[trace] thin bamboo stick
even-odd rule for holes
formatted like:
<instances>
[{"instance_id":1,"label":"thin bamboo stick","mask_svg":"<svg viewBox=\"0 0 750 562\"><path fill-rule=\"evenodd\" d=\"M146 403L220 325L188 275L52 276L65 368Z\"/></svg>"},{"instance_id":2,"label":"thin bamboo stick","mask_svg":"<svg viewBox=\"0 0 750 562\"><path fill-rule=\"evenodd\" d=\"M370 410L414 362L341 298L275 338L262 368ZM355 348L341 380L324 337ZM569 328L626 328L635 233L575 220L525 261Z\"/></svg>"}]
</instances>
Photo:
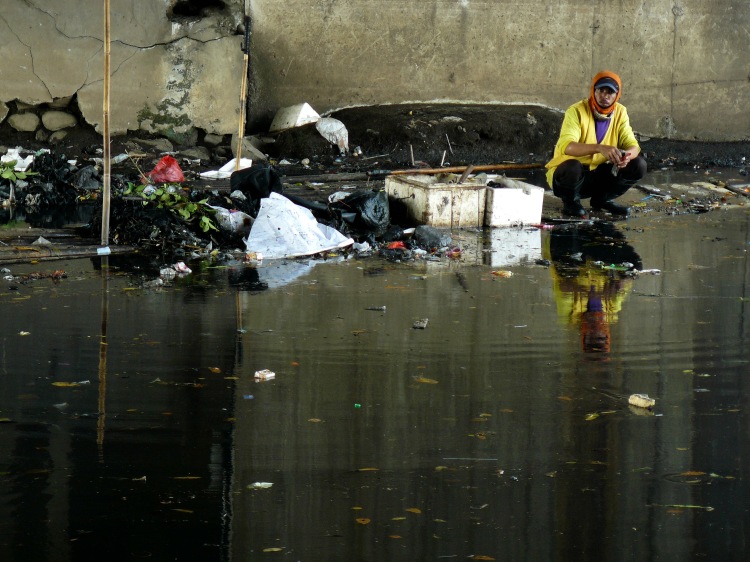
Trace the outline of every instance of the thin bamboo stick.
<instances>
[{"instance_id":1,"label":"thin bamboo stick","mask_svg":"<svg viewBox=\"0 0 750 562\"><path fill-rule=\"evenodd\" d=\"M110 111L110 53L111 39L110 0L104 0L104 66L103 89L103 194L101 244L102 248L108 246L110 222L111 173L110 140L109 115Z\"/></svg>"}]
</instances>

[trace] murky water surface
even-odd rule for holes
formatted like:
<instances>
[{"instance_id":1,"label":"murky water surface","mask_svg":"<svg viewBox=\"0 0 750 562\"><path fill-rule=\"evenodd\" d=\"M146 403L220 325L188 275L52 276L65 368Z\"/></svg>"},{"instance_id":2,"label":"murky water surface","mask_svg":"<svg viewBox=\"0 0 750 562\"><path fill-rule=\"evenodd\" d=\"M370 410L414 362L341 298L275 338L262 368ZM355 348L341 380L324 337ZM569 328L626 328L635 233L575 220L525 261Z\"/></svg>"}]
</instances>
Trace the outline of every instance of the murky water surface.
<instances>
[{"instance_id":1,"label":"murky water surface","mask_svg":"<svg viewBox=\"0 0 750 562\"><path fill-rule=\"evenodd\" d=\"M13 267L20 281L2 283L0 369L0 560L292 560L297 561L538 560L745 560L749 557L750 311L748 247L750 216L744 209L547 231L507 231L484 238L462 233L463 260L395 264L374 258L322 263L300 262L257 270L243 267L201 269L162 290L140 288L139 275L111 256L108 269L91 259ZM627 400L635 392L657 399L652 411L629 407ZM631 279L618 271L624 261L652 271ZM66 271L62 280L24 278L28 273ZM275 372L274 379L256 383L253 375L264 368Z\"/></svg>"}]
</instances>

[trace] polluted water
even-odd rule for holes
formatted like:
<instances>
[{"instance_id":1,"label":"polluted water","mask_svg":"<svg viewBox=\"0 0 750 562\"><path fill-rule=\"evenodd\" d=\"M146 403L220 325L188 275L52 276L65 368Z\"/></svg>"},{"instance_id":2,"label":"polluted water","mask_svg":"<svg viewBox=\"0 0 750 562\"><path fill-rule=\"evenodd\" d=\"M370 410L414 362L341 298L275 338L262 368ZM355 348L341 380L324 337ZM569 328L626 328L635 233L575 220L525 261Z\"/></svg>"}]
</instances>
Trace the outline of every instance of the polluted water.
<instances>
[{"instance_id":1,"label":"polluted water","mask_svg":"<svg viewBox=\"0 0 750 562\"><path fill-rule=\"evenodd\" d=\"M126 255L12 265L3 275L1 296L0 491L0 560L293 560L297 561L534 560L747 560L749 430L747 375L750 366L749 213L743 208L697 214L561 225L553 228L460 233L461 258L396 264L377 257L217 265L194 263L162 285L148 284L150 274ZM643 407L628 402L634 394L654 399ZM503 236L516 236L513 252L504 251Z\"/></svg>"}]
</instances>

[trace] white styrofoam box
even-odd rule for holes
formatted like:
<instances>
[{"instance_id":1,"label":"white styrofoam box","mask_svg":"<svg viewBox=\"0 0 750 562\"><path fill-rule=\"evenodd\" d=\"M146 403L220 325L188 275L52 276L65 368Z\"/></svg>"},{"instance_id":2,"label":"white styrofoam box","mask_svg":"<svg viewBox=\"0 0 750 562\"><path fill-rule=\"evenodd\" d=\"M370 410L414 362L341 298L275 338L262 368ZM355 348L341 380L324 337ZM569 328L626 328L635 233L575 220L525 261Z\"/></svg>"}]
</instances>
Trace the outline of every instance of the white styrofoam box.
<instances>
[{"instance_id":1,"label":"white styrofoam box","mask_svg":"<svg viewBox=\"0 0 750 562\"><path fill-rule=\"evenodd\" d=\"M504 267L532 263L542 257L541 231L536 228L494 228L490 230L489 241L489 252L485 252L485 256L488 256L489 265L493 267Z\"/></svg>"},{"instance_id":2,"label":"white styrofoam box","mask_svg":"<svg viewBox=\"0 0 750 562\"><path fill-rule=\"evenodd\" d=\"M544 197L544 188L523 182L506 178L500 178L496 181L504 187L488 187L484 225L492 227L503 227L527 224L539 224L541 220L542 209Z\"/></svg>"},{"instance_id":3,"label":"white styrofoam box","mask_svg":"<svg viewBox=\"0 0 750 562\"><path fill-rule=\"evenodd\" d=\"M387 177L385 183L386 192L390 198L403 202L410 217L418 223L437 227L464 228L482 226L484 221L486 198L486 187L483 180L469 177L462 183L441 183L438 175L393 175Z\"/></svg>"},{"instance_id":4,"label":"white styrofoam box","mask_svg":"<svg viewBox=\"0 0 750 562\"><path fill-rule=\"evenodd\" d=\"M311 123L315 123L320 119L320 115L307 103L299 104L279 109L275 115L268 132L277 132Z\"/></svg>"}]
</instances>

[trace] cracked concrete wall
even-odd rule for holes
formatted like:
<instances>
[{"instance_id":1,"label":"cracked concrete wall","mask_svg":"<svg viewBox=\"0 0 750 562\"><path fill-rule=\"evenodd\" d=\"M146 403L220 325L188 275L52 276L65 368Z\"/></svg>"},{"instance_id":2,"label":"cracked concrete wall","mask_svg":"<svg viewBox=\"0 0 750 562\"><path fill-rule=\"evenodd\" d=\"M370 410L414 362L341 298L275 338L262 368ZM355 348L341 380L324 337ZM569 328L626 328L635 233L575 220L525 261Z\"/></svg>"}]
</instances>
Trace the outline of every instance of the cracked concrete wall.
<instances>
[{"instance_id":1,"label":"cracked concrete wall","mask_svg":"<svg viewBox=\"0 0 750 562\"><path fill-rule=\"evenodd\" d=\"M624 80L623 102L628 106L635 129L645 135L679 139L740 140L749 139L750 65L750 14L746 0L438 0L251 0L253 19L253 76L255 91L251 106L256 122L265 124L276 107L307 101L320 113L346 106L433 100L487 103L535 103L563 110L571 103L586 96L591 77L602 68L618 72Z\"/></svg>"},{"instance_id":2,"label":"cracked concrete wall","mask_svg":"<svg viewBox=\"0 0 750 562\"><path fill-rule=\"evenodd\" d=\"M200 18L168 18L175 0L111 0L111 132L118 133L130 130L167 131L178 135L195 128L218 134L230 133L237 128L242 67L241 36L236 34L244 11L243 0L227 0L222 7ZM4 0L0 16L0 61L0 117L13 101L34 106L77 95L78 107L85 120L100 130L103 112L103 43L104 27L103 2L44 0Z\"/></svg>"},{"instance_id":3,"label":"cracked concrete wall","mask_svg":"<svg viewBox=\"0 0 750 562\"><path fill-rule=\"evenodd\" d=\"M412 101L538 104L561 110L586 94L591 75L604 67L618 72L625 82L623 100L630 110L634 127L643 135L682 139L717 140L749 140L750 67L750 11L745 0L341 0L249 0L253 23L248 130L264 130L278 108L306 101L321 113L342 107ZM175 0L112 0L112 100L111 123L113 132L141 129L178 135L196 128L223 135L237 130L242 58L237 30L244 12L244 0L180 0L187 5L210 5L201 17L169 18ZM4 119L16 100L36 106L75 95L84 119L99 128L101 124L103 2L46 0L4 0L0 16L0 119Z\"/></svg>"}]
</instances>

